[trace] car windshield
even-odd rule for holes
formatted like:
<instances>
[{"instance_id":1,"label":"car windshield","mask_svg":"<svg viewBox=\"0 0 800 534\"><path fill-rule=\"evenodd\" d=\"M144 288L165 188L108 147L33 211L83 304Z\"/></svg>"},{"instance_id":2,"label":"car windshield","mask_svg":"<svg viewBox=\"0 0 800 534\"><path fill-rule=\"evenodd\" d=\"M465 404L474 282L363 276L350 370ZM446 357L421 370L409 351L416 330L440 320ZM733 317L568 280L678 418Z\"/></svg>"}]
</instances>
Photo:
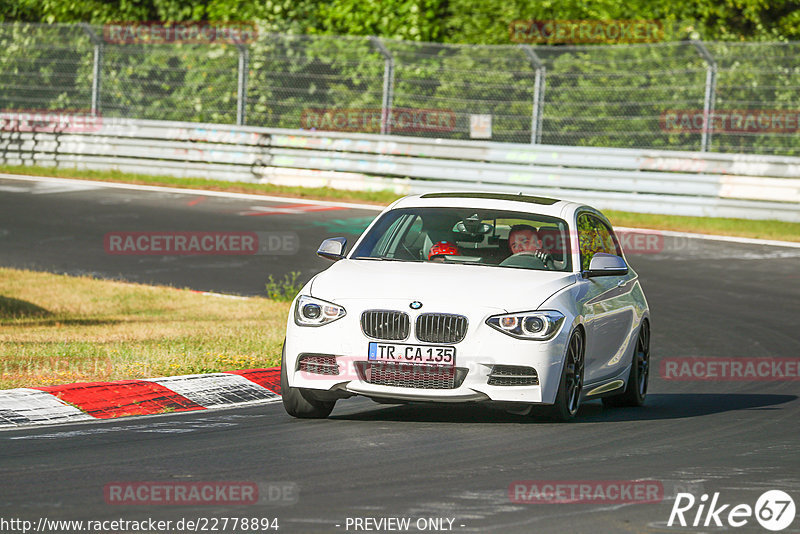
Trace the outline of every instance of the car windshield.
<instances>
[{"instance_id":1,"label":"car windshield","mask_svg":"<svg viewBox=\"0 0 800 534\"><path fill-rule=\"evenodd\" d=\"M386 213L374 224L351 254L350 259L385 260L389 261L453 263L539 270L570 271L569 236L567 223L561 219L532 213L472 208L450 208L419 207L397 209Z\"/></svg>"}]
</instances>

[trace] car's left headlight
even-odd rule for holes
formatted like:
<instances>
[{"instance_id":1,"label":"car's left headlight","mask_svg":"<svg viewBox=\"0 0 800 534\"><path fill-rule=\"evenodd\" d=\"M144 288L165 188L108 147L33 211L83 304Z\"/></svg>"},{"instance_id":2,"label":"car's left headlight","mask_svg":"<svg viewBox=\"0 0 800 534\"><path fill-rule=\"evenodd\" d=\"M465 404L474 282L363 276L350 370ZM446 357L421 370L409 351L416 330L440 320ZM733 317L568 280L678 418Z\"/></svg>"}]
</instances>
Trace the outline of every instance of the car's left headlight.
<instances>
[{"instance_id":1,"label":"car's left headlight","mask_svg":"<svg viewBox=\"0 0 800 534\"><path fill-rule=\"evenodd\" d=\"M296 304L294 314L295 323L300 326L319 326L328 324L346 315L346 310L342 307L326 301L305 295L299 297Z\"/></svg>"},{"instance_id":2,"label":"car's left headlight","mask_svg":"<svg viewBox=\"0 0 800 534\"><path fill-rule=\"evenodd\" d=\"M531 311L491 316L485 321L488 325L510 336L522 339L539 340L548 340L555 336L559 331L565 316L560 312L553 310L545 310L541 311Z\"/></svg>"}]
</instances>

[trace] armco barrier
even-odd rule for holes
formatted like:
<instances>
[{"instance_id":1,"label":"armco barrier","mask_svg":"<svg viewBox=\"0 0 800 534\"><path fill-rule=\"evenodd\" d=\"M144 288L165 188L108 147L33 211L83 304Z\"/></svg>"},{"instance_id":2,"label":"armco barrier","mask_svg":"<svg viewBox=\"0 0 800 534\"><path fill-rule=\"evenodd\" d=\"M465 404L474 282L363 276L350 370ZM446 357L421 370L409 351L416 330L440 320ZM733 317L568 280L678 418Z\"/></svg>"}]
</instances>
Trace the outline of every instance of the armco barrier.
<instances>
[{"instance_id":1,"label":"armco barrier","mask_svg":"<svg viewBox=\"0 0 800 534\"><path fill-rule=\"evenodd\" d=\"M496 143L363 134L271 129L229 125L104 118L100 127L90 131L0 131L0 162L13 165L37 165L94 169L115 169L135 173L276 183L285 185L326 186L349 189L390 189L399 193L471 189L530 193L587 202L600 208L666 214L800 221L800 158L769 156Z\"/></svg>"}]
</instances>

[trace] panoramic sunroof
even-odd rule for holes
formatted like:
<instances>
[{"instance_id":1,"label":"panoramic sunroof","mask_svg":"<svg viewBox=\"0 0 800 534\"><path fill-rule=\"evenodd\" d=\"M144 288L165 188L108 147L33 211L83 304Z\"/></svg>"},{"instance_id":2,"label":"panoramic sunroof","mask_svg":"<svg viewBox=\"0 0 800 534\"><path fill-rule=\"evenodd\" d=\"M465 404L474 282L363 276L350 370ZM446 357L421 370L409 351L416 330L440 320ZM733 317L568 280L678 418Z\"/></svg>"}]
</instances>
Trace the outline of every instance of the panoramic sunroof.
<instances>
[{"instance_id":1,"label":"panoramic sunroof","mask_svg":"<svg viewBox=\"0 0 800 534\"><path fill-rule=\"evenodd\" d=\"M502 200L522 202L532 203L544 205L552 205L560 200L543 197L539 197L519 194L480 192L445 192L443 193L431 193L423 194L420 198L462 198Z\"/></svg>"}]
</instances>

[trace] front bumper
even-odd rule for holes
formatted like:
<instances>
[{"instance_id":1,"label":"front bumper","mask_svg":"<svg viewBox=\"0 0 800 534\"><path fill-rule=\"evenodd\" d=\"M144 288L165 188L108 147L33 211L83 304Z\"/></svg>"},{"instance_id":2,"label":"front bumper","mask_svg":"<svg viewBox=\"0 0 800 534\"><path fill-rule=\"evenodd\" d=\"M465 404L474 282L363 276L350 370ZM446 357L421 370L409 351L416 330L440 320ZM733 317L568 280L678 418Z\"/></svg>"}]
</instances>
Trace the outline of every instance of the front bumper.
<instances>
[{"instance_id":1,"label":"front bumper","mask_svg":"<svg viewBox=\"0 0 800 534\"><path fill-rule=\"evenodd\" d=\"M285 353L289 386L326 391L338 391L385 399L395 399L409 401L457 402L498 401L553 404L558 389L566 346L570 331L571 318L567 317L558 334L548 341L519 340L500 332L484 323L489 316L507 312L499 309L481 309L470 313L446 308L432 309L426 305L426 312L457 313L467 316L469 322L466 335L462 341L453 345L456 350L456 367L466 369L466 375L459 386L449 389L431 389L382 385L367 382L357 370L357 362L367 362L368 343L375 340L364 335L360 323L361 313L367 309L385 309L404 310L398 302L336 302L347 309L347 316L326 325L317 327L302 327L295 324L292 311L288 320ZM489 385L491 370L497 365L534 367L538 376L538 385ZM303 354L335 355L339 373L335 375L311 373L298 368L298 358ZM434 345L416 340L412 326L408 339L396 343ZM418 313L405 308L413 325ZM401 303L407 308L408 300Z\"/></svg>"}]
</instances>

